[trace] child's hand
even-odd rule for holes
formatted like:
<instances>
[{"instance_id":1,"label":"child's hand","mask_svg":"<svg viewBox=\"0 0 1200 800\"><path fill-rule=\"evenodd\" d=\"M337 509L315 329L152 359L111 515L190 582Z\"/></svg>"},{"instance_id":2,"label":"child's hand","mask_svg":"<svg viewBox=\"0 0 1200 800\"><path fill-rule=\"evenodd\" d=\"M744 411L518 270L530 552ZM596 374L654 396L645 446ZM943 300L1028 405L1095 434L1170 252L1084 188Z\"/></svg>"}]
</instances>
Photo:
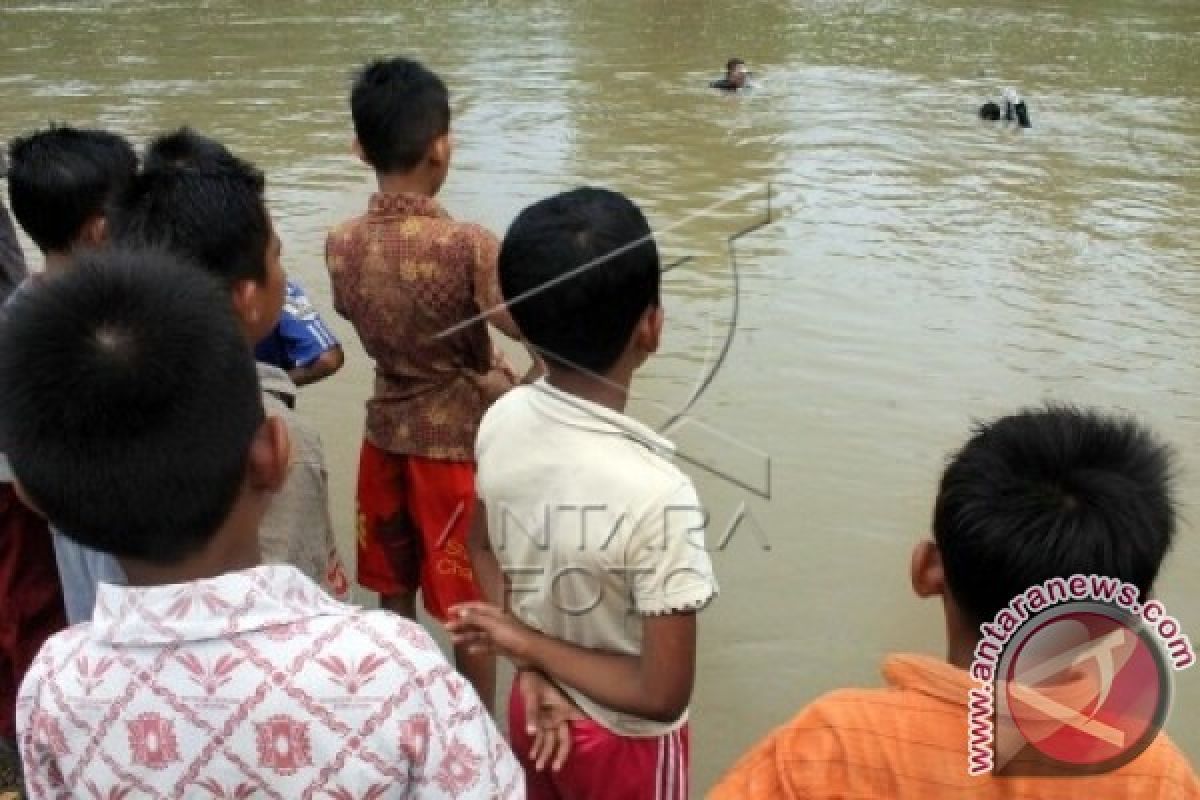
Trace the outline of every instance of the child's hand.
<instances>
[{"instance_id":1,"label":"child's hand","mask_svg":"<svg viewBox=\"0 0 1200 800\"><path fill-rule=\"evenodd\" d=\"M527 733L533 737L533 744L529 756L537 771L543 771L548 766L555 772L559 771L566 762L571 748L570 721L587 718L558 687L537 671L523 670L516 675L524 705Z\"/></svg>"},{"instance_id":2,"label":"child's hand","mask_svg":"<svg viewBox=\"0 0 1200 800\"><path fill-rule=\"evenodd\" d=\"M510 613L488 603L474 602L457 605L450 609L450 617L446 624L453 646L466 646L471 653L486 653L493 652L504 656L519 669L529 668L529 646L536 634Z\"/></svg>"}]
</instances>

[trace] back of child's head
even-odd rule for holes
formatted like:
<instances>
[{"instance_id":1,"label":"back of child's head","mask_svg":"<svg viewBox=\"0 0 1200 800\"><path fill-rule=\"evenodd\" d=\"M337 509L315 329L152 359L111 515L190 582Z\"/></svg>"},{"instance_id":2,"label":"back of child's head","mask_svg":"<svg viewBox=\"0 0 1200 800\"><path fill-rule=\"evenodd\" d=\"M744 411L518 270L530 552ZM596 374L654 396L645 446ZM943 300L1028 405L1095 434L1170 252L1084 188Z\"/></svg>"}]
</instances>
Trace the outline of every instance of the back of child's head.
<instances>
[{"instance_id":1,"label":"back of child's head","mask_svg":"<svg viewBox=\"0 0 1200 800\"><path fill-rule=\"evenodd\" d=\"M8 456L20 485L38 509L81 544L114 555L163 564L174 563L203 548L229 514L241 488L251 442L264 417L254 363L225 292L218 281L164 251L127 251L116 249L80 255L72 269L12 298L0 323L0 446Z\"/></svg>"},{"instance_id":2,"label":"back of child's head","mask_svg":"<svg viewBox=\"0 0 1200 800\"><path fill-rule=\"evenodd\" d=\"M223 144L184 128L155 140L146 151L142 172L115 201L109 228L115 244L131 247L163 247L188 258L230 286L239 280L266 281L267 249L273 232L264 196L265 184L263 174L252 165L233 155Z\"/></svg>"},{"instance_id":3,"label":"back of child's head","mask_svg":"<svg viewBox=\"0 0 1200 800\"><path fill-rule=\"evenodd\" d=\"M418 62L403 57L370 62L357 74L352 88L350 101L355 133L365 160L377 171L384 174L409 172L422 162L433 142L449 132L450 110L446 86L438 76Z\"/></svg>"},{"instance_id":4,"label":"back of child's head","mask_svg":"<svg viewBox=\"0 0 1200 800\"><path fill-rule=\"evenodd\" d=\"M501 287L510 312L524 336L554 365L603 373L615 364L624 352L641 317L660 300L660 260L652 232L641 210L623 194L598 188L580 188L539 201L520 212L510 227L501 246L498 269Z\"/></svg>"},{"instance_id":5,"label":"back of child's head","mask_svg":"<svg viewBox=\"0 0 1200 800\"><path fill-rule=\"evenodd\" d=\"M1171 450L1132 418L1067 407L1053 406L1020 412L980 426L944 471L935 506L933 528L950 594L956 605L975 623L989 621L1018 594L1051 578L1094 573L1136 584L1144 597L1149 593L1172 542L1176 524L1171 484Z\"/></svg>"},{"instance_id":6,"label":"back of child's head","mask_svg":"<svg viewBox=\"0 0 1200 800\"><path fill-rule=\"evenodd\" d=\"M107 203L136 175L137 157L132 146L121 136L105 131L58 126L15 139L10 143L8 175L10 202L14 217L42 252L68 250L88 221L105 214Z\"/></svg>"}]
</instances>

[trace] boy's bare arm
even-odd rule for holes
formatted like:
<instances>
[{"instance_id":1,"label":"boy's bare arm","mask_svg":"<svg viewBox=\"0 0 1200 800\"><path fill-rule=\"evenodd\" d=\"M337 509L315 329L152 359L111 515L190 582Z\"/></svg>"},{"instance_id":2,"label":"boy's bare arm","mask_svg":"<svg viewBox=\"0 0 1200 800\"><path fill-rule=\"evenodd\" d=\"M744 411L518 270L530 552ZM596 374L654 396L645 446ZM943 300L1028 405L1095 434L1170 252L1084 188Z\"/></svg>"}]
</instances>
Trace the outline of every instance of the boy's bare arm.
<instances>
[{"instance_id":1,"label":"boy's bare arm","mask_svg":"<svg viewBox=\"0 0 1200 800\"><path fill-rule=\"evenodd\" d=\"M476 500L471 526L468 533L467 544L468 555L478 584L485 599L489 602L504 608L508 608L507 593L505 579L497 558L491 548L488 532L486 507L482 501Z\"/></svg>"},{"instance_id":2,"label":"boy's bare arm","mask_svg":"<svg viewBox=\"0 0 1200 800\"><path fill-rule=\"evenodd\" d=\"M625 655L585 648L534 631L503 610L493 605L474 603L457 606L448 625L455 643L494 649L509 658L517 667L540 670L557 682L574 688L599 704L617 711L665 723L676 720L687 708L693 689L696 645L696 619L693 611L643 617L643 648L640 655Z\"/></svg>"}]
</instances>

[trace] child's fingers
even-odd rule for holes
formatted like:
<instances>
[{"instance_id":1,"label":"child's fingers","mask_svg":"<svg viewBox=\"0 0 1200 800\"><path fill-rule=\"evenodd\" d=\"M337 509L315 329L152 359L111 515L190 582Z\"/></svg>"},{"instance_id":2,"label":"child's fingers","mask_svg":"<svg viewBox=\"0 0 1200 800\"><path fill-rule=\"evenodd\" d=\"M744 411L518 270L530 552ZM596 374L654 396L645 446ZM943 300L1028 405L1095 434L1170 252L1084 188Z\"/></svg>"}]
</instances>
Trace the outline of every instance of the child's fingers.
<instances>
[{"instance_id":1,"label":"child's fingers","mask_svg":"<svg viewBox=\"0 0 1200 800\"><path fill-rule=\"evenodd\" d=\"M558 733L557 738L557 747L551 764L552 772L559 772L565 764L569 756L571 748L571 738L569 725L564 722L557 726Z\"/></svg>"}]
</instances>

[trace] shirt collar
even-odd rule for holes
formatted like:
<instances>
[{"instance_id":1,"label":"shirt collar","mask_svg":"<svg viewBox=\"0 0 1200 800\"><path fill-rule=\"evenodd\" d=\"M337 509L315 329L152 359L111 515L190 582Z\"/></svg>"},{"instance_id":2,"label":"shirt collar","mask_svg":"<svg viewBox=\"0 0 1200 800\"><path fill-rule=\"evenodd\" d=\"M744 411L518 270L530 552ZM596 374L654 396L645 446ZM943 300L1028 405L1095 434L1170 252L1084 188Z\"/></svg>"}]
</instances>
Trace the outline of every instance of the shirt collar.
<instances>
[{"instance_id":1,"label":"shirt collar","mask_svg":"<svg viewBox=\"0 0 1200 800\"><path fill-rule=\"evenodd\" d=\"M368 208L369 215L421 216L439 218L449 218L449 215L434 198L428 196L410 192L391 193L383 192L375 192L370 196Z\"/></svg>"},{"instance_id":2,"label":"shirt collar","mask_svg":"<svg viewBox=\"0 0 1200 800\"><path fill-rule=\"evenodd\" d=\"M916 691L956 705L966 706L968 701L968 691L975 686L968 672L941 659L932 656L916 654L893 654L885 659L882 669L883 675L888 684L896 688Z\"/></svg>"},{"instance_id":3,"label":"shirt collar","mask_svg":"<svg viewBox=\"0 0 1200 800\"><path fill-rule=\"evenodd\" d=\"M642 423L622 413L554 387L543 378L526 388L534 393L533 404L538 410L564 424L602 434L617 435L638 443L661 456L668 458L674 456L675 448L672 442Z\"/></svg>"},{"instance_id":4,"label":"shirt collar","mask_svg":"<svg viewBox=\"0 0 1200 800\"><path fill-rule=\"evenodd\" d=\"M335 601L302 572L288 565L264 565L193 582L146 587L128 587L100 583L90 631L97 640L117 645L156 645L225 638L245 632L293 625L318 616L345 615L352 607Z\"/></svg>"},{"instance_id":5,"label":"shirt collar","mask_svg":"<svg viewBox=\"0 0 1200 800\"><path fill-rule=\"evenodd\" d=\"M260 361L256 363L260 389L265 392L269 392L277 396L285 396L293 399L297 393L297 389L287 372L280 368Z\"/></svg>"}]
</instances>

